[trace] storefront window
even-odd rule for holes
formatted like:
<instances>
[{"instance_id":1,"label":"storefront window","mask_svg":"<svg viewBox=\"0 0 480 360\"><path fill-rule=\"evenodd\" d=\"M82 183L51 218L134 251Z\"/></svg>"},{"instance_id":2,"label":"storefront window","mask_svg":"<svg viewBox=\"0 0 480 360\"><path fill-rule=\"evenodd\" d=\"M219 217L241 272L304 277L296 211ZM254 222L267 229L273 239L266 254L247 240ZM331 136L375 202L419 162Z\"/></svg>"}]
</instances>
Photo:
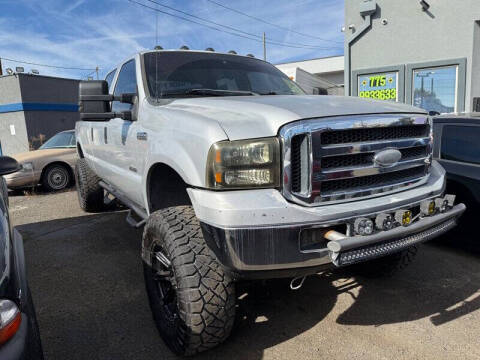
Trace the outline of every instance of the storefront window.
<instances>
[{"instance_id":1,"label":"storefront window","mask_svg":"<svg viewBox=\"0 0 480 360\"><path fill-rule=\"evenodd\" d=\"M413 71L413 104L428 111L435 111L441 113L448 113L456 111L457 85L457 66L448 66L446 67L426 68Z\"/></svg>"},{"instance_id":2,"label":"storefront window","mask_svg":"<svg viewBox=\"0 0 480 360\"><path fill-rule=\"evenodd\" d=\"M387 73L382 73L362 75L358 75L358 93L359 97L370 98L382 100L398 101L398 90L397 85L398 81L398 72L389 72Z\"/></svg>"}]
</instances>

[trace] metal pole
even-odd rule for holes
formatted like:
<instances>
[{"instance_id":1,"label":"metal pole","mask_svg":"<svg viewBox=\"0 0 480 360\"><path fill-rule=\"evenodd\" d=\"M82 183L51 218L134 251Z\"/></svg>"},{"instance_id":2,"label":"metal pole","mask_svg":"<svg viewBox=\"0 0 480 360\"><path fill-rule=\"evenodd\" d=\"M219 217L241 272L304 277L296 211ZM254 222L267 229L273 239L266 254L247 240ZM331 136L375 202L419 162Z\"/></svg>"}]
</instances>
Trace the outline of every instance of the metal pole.
<instances>
[{"instance_id":1,"label":"metal pole","mask_svg":"<svg viewBox=\"0 0 480 360\"><path fill-rule=\"evenodd\" d=\"M96 75L98 81L99 79L99 68L97 65L95 72L96 70Z\"/></svg>"},{"instance_id":2,"label":"metal pole","mask_svg":"<svg viewBox=\"0 0 480 360\"><path fill-rule=\"evenodd\" d=\"M2 69L1 57L0 59L0 76L4 75L3 74Z\"/></svg>"},{"instance_id":3,"label":"metal pole","mask_svg":"<svg viewBox=\"0 0 480 360\"><path fill-rule=\"evenodd\" d=\"M266 60L266 39L265 32L263 32L263 56L265 62Z\"/></svg>"},{"instance_id":4,"label":"metal pole","mask_svg":"<svg viewBox=\"0 0 480 360\"><path fill-rule=\"evenodd\" d=\"M423 108L424 102L424 77L426 76L421 76L421 106L419 107Z\"/></svg>"}]
</instances>

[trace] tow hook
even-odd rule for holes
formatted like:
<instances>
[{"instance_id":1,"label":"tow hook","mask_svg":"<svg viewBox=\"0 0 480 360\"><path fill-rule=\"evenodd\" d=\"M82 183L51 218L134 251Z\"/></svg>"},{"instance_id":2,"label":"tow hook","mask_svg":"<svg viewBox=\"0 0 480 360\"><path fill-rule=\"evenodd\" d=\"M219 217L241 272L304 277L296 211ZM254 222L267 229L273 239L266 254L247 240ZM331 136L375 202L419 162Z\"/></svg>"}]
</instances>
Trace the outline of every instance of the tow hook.
<instances>
[{"instance_id":1,"label":"tow hook","mask_svg":"<svg viewBox=\"0 0 480 360\"><path fill-rule=\"evenodd\" d=\"M299 290L303 285L306 278L306 276L302 276L304 277L296 277L291 280L290 285L290 289L293 290Z\"/></svg>"}]
</instances>

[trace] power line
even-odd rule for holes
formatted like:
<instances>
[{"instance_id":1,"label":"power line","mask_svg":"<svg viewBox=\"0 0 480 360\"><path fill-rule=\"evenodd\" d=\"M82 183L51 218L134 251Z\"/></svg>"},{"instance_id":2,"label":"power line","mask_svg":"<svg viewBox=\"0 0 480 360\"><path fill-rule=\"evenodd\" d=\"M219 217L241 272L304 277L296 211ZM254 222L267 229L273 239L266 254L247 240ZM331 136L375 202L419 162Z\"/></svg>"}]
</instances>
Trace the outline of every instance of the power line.
<instances>
[{"instance_id":1,"label":"power line","mask_svg":"<svg viewBox=\"0 0 480 360\"><path fill-rule=\"evenodd\" d=\"M70 70L91 71L95 71L98 69L96 68L86 68L74 67L60 66L45 64L36 63L32 62L25 61L13 59L2 57L0 57L0 59L13 62L17 62L17 63L33 65L43 67L53 68Z\"/></svg>"},{"instance_id":2,"label":"power line","mask_svg":"<svg viewBox=\"0 0 480 360\"><path fill-rule=\"evenodd\" d=\"M149 2L168 9L182 14L205 22L237 32L241 33L245 35L255 37L261 39L263 42L262 36L252 33L230 26L218 23L198 16L176 8L166 5L165 5L153 0L146 0ZM300 47L313 48L317 49L322 47L316 45L297 43L291 43L278 40L266 37L272 42L279 44L289 45L293 47Z\"/></svg>"},{"instance_id":3,"label":"power line","mask_svg":"<svg viewBox=\"0 0 480 360\"><path fill-rule=\"evenodd\" d=\"M209 2L226 9L242 15L258 21L277 28L298 34L304 36L317 39L319 40L341 44L342 42L322 38L312 35L296 31L267 21L257 17L251 15L240 11L217 2L213 0L206 0Z\"/></svg>"},{"instance_id":4,"label":"power line","mask_svg":"<svg viewBox=\"0 0 480 360\"><path fill-rule=\"evenodd\" d=\"M233 32L221 29L217 27L202 23L179 15L172 14L168 12L161 10L133 0L126 0L128 1L157 12L189 22L209 28L213 30L225 33L239 37L251 40L262 43L263 42L261 39L254 37L256 38L250 37L253 35L243 35L237 32ZM276 45L281 46L293 48L321 49L319 47L311 47L292 45L277 42L273 41L267 41L268 44ZM201 19L204 21L214 23L210 21ZM216 26L220 26L227 27L219 24ZM165 6L160 4L156 3L158 5ZM325 49L332 49L330 48L322 48ZM154 2L149 0L147 1Z\"/></svg>"}]
</instances>

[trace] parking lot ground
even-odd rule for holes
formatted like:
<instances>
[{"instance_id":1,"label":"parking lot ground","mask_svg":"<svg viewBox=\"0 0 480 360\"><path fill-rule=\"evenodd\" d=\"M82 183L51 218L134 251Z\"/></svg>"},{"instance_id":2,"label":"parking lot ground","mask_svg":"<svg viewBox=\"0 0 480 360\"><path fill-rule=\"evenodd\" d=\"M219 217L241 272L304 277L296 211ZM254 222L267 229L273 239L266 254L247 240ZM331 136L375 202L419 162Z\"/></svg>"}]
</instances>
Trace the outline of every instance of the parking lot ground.
<instances>
[{"instance_id":1,"label":"parking lot ground","mask_svg":"<svg viewBox=\"0 0 480 360\"><path fill-rule=\"evenodd\" d=\"M458 246L431 243L421 247L415 262L403 272L390 279L374 280L353 276L344 270L307 278L302 289L290 292L287 280L270 281L265 284L245 284L240 286L238 296L242 294L237 313L237 324L231 336L224 345L198 357L202 359L374 359L480 359L480 252L473 253ZM141 231L130 228L125 222L125 211L86 215L79 209L75 191L56 194L12 197L10 207L11 217L24 237L28 276L37 312L46 359L175 359L159 338L151 316L144 288L140 250Z\"/></svg>"}]
</instances>

